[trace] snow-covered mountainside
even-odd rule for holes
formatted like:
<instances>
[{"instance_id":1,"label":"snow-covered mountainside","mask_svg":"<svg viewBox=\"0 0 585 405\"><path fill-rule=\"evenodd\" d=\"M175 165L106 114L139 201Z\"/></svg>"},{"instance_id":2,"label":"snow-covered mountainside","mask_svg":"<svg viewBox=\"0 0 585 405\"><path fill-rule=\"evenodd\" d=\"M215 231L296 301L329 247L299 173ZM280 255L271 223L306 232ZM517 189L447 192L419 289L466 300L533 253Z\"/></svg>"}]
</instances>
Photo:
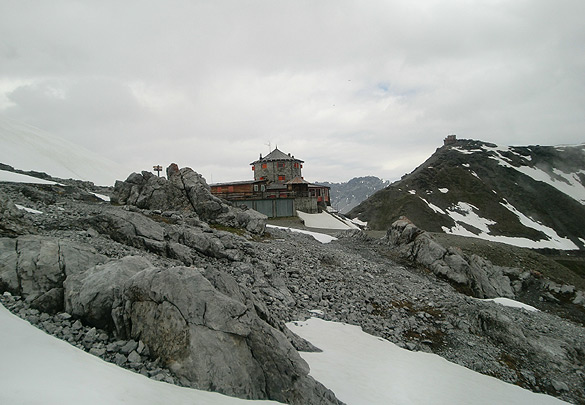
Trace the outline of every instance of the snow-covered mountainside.
<instances>
[{"instance_id":1,"label":"snow-covered mountainside","mask_svg":"<svg viewBox=\"0 0 585 405\"><path fill-rule=\"evenodd\" d=\"M353 178L347 182L337 183L333 183L325 182L321 184L331 187L330 193L332 206L340 212L344 214L348 212L363 201L367 199L377 191L389 185L389 182L374 176L366 176Z\"/></svg>"},{"instance_id":2,"label":"snow-covered mountainside","mask_svg":"<svg viewBox=\"0 0 585 405\"><path fill-rule=\"evenodd\" d=\"M459 140L455 144L441 147L426 161L411 173L377 193L351 211L349 215L367 221L372 229L386 229L401 216L405 216L425 230L480 238L529 248L585 249L585 145L569 146L555 146L501 147L480 141L468 140Z\"/></svg>"},{"instance_id":3,"label":"snow-covered mountainside","mask_svg":"<svg viewBox=\"0 0 585 405\"><path fill-rule=\"evenodd\" d=\"M125 178L127 171L121 168L119 164L110 161L86 149L59 137L35 127L16 121L0 117L0 163L11 166L17 169L28 171L37 171L47 173L54 177L90 181L98 185L113 185L116 180Z\"/></svg>"}]
</instances>

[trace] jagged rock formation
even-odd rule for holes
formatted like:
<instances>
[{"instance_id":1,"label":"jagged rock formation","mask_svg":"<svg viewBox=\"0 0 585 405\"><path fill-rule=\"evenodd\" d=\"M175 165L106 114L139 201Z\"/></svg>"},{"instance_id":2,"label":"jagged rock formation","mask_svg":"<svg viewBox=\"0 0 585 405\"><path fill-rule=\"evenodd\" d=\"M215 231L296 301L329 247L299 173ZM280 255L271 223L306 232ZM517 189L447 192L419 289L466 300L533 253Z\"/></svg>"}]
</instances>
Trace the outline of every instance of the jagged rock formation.
<instances>
[{"instance_id":1,"label":"jagged rock formation","mask_svg":"<svg viewBox=\"0 0 585 405\"><path fill-rule=\"evenodd\" d=\"M468 257L460 250L455 248L445 248L435 241L430 234L421 230L407 219L403 218L393 223L387 234L385 239L389 245L396 249L402 257L416 264L425 266L434 273L470 291L473 296L481 298L507 297L511 298L515 297L509 276L513 275L516 279L520 276L521 270L496 266L476 255Z\"/></svg>"},{"instance_id":2,"label":"jagged rock formation","mask_svg":"<svg viewBox=\"0 0 585 405\"><path fill-rule=\"evenodd\" d=\"M172 164L167 170L168 180L154 175L150 172L132 173L125 182L117 181L111 199L113 203L132 205L142 209L165 211L193 211L204 221L235 227L240 227L257 234L262 234L265 229L266 216L257 212L257 211L234 207L212 195L209 187L203 177L189 168L179 169L176 164Z\"/></svg>"},{"instance_id":3,"label":"jagged rock formation","mask_svg":"<svg viewBox=\"0 0 585 405\"><path fill-rule=\"evenodd\" d=\"M413 219L421 229L431 232L443 232L484 238L505 237L504 242L521 246L572 249L584 249L585 236L585 145L560 147L542 146L516 147L501 147L480 141L459 140L455 144L441 147L426 161L413 171L374 195L352 210L348 215L367 222L370 229L387 230L401 215Z\"/></svg>"}]
</instances>

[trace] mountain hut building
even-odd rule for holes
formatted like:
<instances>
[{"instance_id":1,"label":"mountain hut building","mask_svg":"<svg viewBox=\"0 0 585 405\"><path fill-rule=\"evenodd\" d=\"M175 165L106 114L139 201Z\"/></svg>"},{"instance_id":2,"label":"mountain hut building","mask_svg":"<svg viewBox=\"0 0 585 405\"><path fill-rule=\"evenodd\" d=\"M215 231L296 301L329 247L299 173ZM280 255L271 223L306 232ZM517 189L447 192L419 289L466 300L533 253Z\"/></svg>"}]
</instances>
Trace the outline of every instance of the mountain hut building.
<instances>
[{"instance_id":1,"label":"mountain hut building","mask_svg":"<svg viewBox=\"0 0 585 405\"><path fill-rule=\"evenodd\" d=\"M304 162L276 148L264 157L260 154L259 159L250 164L254 173L254 180L211 184L211 191L214 195L241 205L245 205L270 217L277 217L296 216L297 210L309 213L318 213L330 205L330 198L329 187L311 183L303 179L301 171Z\"/></svg>"}]
</instances>

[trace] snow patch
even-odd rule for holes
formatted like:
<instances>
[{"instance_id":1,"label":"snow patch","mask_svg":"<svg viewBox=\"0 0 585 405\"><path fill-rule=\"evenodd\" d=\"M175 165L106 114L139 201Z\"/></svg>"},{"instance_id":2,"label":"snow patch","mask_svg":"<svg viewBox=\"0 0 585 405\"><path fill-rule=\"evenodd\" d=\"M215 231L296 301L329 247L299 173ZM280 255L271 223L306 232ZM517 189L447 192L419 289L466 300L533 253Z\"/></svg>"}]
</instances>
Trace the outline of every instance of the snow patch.
<instances>
[{"instance_id":1,"label":"snow patch","mask_svg":"<svg viewBox=\"0 0 585 405\"><path fill-rule=\"evenodd\" d=\"M549 173L537 167L523 166L518 167L511 165L509 160L500 154L501 149L493 148L489 148L496 153L488 157L498 162L498 164L504 167L513 169L533 179L547 184L553 187L584 205L585 205L585 185L582 184L578 176L580 174L585 176L585 169L575 173L566 173L553 168L553 173Z\"/></svg>"},{"instance_id":2,"label":"snow patch","mask_svg":"<svg viewBox=\"0 0 585 405\"><path fill-rule=\"evenodd\" d=\"M555 230L540 223L528 217L519 211L513 206L505 200L500 204L513 213L518 217L521 224L527 227L534 229L543 233L548 237L549 241L560 248L564 250L569 250L578 249L574 242L569 239L565 238L559 236Z\"/></svg>"},{"instance_id":3,"label":"snow patch","mask_svg":"<svg viewBox=\"0 0 585 405\"><path fill-rule=\"evenodd\" d=\"M449 189L447 188L441 188L437 189L442 193L445 194L449 192Z\"/></svg>"},{"instance_id":4,"label":"snow patch","mask_svg":"<svg viewBox=\"0 0 585 405\"><path fill-rule=\"evenodd\" d=\"M43 212L38 210L22 206L23 205L16 204L15 205L19 210L23 210L30 213L37 214L43 214Z\"/></svg>"},{"instance_id":5,"label":"snow patch","mask_svg":"<svg viewBox=\"0 0 585 405\"><path fill-rule=\"evenodd\" d=\"M362 221L358 218L356 217L352 219L349 220L353 223L361 227L367 227L368 222L366 221Z\"/></svg>"},{"instance_id":6,"label":"snow patch","mask_svg":"<svg viewBox=\"0 0 585 405\"><path fill-rule=\"evenodd\" d=\"M408 193L412 195L415 195L416 194L416 190L409 190Z\"/></svg>"},{"instance_id":7,"label":"snow patch","mask_svg":"<svg viewBox=\"0 0 585 405\"><path fill-rule=\"evenodd\" d=\"M429 202L425 199L421 197L419 197L422 201L426 203L428 207L434 211L436 213L445 215L446 213L439 207Z\"/></svg>"},{"instance_id":8,"label":"snow patch","mask_svg":"<svg viewBox=\"0 0 585 405\"><path fill-rule=\"evenodd\" d=\"M304 222L305 226L312 228L329 229L340 230L357 229L358 227L349 221L347 221L340 217L327 212L323 212L316 214L310 214L297 210L297 214Z\"/></svg>"},{"instance_id":9,"label":"snow patch","mask_svg":"<svg viewBox=\"0 0 585 405\"><path fill-rule=\"evenodd\" d=\"M460 224L466 224L478 229L481 233L490 234L489 226L496 224L496 222L479 216L475 211L479 211L477 207L465 202L458 202L457 204L447 209L447 214L456 222L456 227L452 228L452 232L446 232L456 234L456 229L463 228ZM477 236L470 232L466 230L468 232L472 235Z\"/></svg>"},{"instance_id":10,"label":"snow patch","mask_svg":"<svg viewBox=\"0 0 585 405\"><path fill-rule=\"evenodd\" d=\"M539 311L537 308L521 302L507 298L501 297L496 297L498 298L487 299L483 299L480 301L487 301L496 303L505 306L515 308L519 308L524 309L528 311L534 312Z\"/></svg>"},{"instance_id":11,"label":"snow patch","mask_svg":"<svg viewBox=\"0 0 585 405\"><path fill-rule=\"evenodd\" d=\"M265 225L270 228L274 228L288 230L294 232L310 235L311 236L318 241L322 243L328 243L334 240L337 240L337 238L329 235L316 232L287 227L283 227L269 224Z\"/></svg>"},{"instance_id":12,"label":"snow patch","mask_svg":"<svg viewBox=\"0 0 585 405\"><path fill-rule=\"evenodd\" d=\"M45 172L55 177L64 178L71 178L90 181L100 185L113 185L116 179L124 178L130 170L126 170L120 165L66 140L35 127L16 121L0 117L0 162L7 164L21 170L32 170Z\"/></svg>"},{"instance_id":13,"label":"snow patch","mask_svg":"<svg viewBox=\"0 0 585 405\"><path fill-rule=\"evenodd\" d=\"M11 172L10 171L0 170L0 182L7 182L20 183L33 184L56 185L61 185L53 181L50 181L23 174Z\"/></svg>"},{"instance_id":14,"label":"snow patch","mask_svg":"<svg viewBox=\"0 0 585 405\"><path fill-rule=\"evenodd\" d=\"M108 196L96 193L90 193L92 194L98 198L104 201L109 202L110 202L110 197Z\"/></svg>"},{"instance_id":15,"label":"snow patch","mask_svg":"<svg viewBox=\"0 0 585 405\"><path fill-rule=\"evenodd\" d=\"M384 339L367 334L358 326L325 321L317 318L312 318L306 321L287 323L287 327L323 351L319 353L300 352L301 356L309 363L311 375L333 391L340 400L350 405L366 404L370 405L385 404L405 405L416 404L524 404L528 405L547 404L560 404L565 403L551 396L534 393L519 387L473 371L445 360L437 355L421 352L413 352L403 349Z\"/></svg>"}]
</instances>

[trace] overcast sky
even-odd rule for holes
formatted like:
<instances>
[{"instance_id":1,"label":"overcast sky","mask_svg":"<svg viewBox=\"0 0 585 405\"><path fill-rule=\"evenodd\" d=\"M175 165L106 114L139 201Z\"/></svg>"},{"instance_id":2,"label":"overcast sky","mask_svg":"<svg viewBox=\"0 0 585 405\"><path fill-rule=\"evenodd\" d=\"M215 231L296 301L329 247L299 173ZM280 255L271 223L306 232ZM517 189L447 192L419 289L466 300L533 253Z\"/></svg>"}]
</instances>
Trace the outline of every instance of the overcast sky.
<instances>
[{"instance_id":1,"label":"overcast sky","mask_svg":"<svg viewBox=\"0 0 585 405\"><path fill-rule=\"evenodd\" d=\"M213 182L252 179L249 163L276 147L305 161L303 175L309 181L346 181L356 176L373 175L392 181L416 167L435 151L447 134L508 145L585 143L585 0L516 0L292 1L174 1L59 1L0 0L0 115L33 125L86 147L134 171L147 170L155 164L189 166Z\"/></svg>"}]
</instances>

